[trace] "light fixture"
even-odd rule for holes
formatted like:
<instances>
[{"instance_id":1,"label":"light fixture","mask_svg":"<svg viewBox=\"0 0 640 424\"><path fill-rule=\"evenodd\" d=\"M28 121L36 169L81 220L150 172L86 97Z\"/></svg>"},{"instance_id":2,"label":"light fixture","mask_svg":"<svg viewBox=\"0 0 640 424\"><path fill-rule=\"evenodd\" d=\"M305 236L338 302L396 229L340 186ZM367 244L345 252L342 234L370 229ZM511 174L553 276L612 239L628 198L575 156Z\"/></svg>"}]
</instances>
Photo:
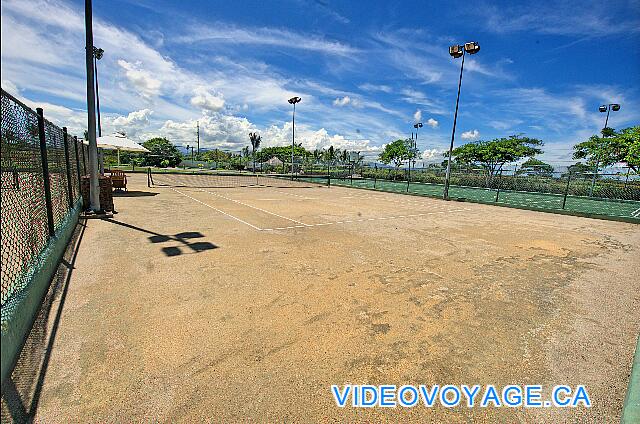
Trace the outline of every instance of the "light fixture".
<instances>
[{"instance_id":1,"label":"light fixture","mask_svg":"<svg viewBox=\"0 0 640 424\"><path fill-rule=\"evenodd\" d=\"M480 49L480 47L478 43L474 41L470 42L465 43L464 48L466 52L470 54L474 54L478 52Z\"/></svg>"},{"instance_id":2,"label":"light fixture","mask_svg":"<svg viewBox=\"0 0 640 424\"><path fill-rule=\"evenodd\" d=\"M98 48L94 46L93 50L95 58L98 60L102 59L104 53L104 49L100 48Z\"/></svg>"},{"instance_id":3,"label":"light fixture","mask_svg":"<svg viewBox=\"0 0 640 424\"><path fill-rule=\"evenodd\" d=\"M288 103L293 104L299 103L301 100L301 98L296 96L297 97L293 97L288 100Z\"/></svg>"},{"instance_id":4,"label":"light fixture","mask_svg":"<svg viewBox=\"0 0 640 424\"><path fill-rule=\"evenodd\" d=\"M607 107L606 105L602 105L599 107L599 111L602 113L608 112L607 111Z\"/></svg>"},{"instance_id":5,"label":"light fixture","mask_svg":"<svg viewBox=\"0 0 640 424\"><path fill-rule=\"evenodd\" d=\"M453 45L455 46L450 46L449 51L449 53L452 57L457 58L461 57L464 53L464 49L463 46L459 45Z\"/></svg>"},{"instance_id":6,"label":"light fixture","mask_svg":"<svg viewBox=\"0 0 640 424\"><path fill-rule=\"evenodd\" d=\"M612 104L611 107L613 111L619 111L620 109L620 105L618 104Z\"/></svg>"}]
</instances>

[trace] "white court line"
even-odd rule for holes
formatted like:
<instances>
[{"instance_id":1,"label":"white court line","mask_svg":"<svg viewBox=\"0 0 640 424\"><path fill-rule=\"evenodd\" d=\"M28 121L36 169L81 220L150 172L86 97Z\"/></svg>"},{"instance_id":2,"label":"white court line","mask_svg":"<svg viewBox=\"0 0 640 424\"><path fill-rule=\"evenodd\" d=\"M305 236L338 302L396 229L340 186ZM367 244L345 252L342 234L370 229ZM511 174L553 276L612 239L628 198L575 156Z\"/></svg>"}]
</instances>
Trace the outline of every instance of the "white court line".
<instances>
[{"instance_id":1,"label":"white court line","mask_svg":"<svg viewBox=\"0 0 640 424\"><path fill-rule=\"evenodd\" d=\"M640 208L636 209L635 211L631 212L631 216L636 217L640 217Z\"/></svg>"},{"instance_id":2,"label":"white court line","mask_svg":"<svg viewBox=\"0 0 640 424\"><path fill-rule=\"evenodd\" d=\"M459 212L472 210L469 208L461 208L459 209L452 209L441 211L433 212L429 212L407 215L391 216L387 217L367 218L360 219L354 220L347 220L306 225L307 228L312 227L317 227L329 225L336 225L350 223L355 223L371 221L386 220L398 219L427 216L430 215L441 214L451 212ZM302 226L287 226L285 227L265 228L261 231L268 231L283 230L299 228Z\"/></svg>"},{"instance_id":3,"label":"white court line","mask_svg":"<svg viewBox=\"0 0 640 424\"><path fill-rule=\"evenodd\" d=\"M210 194L244 206L275 216L304 226L309 226L309 225L294 219L290 218L268 211L261 208L250 205L218 194L216 193L201 189L200 191L205 192Z\"/></svg>"},{"instance_id":4,"label":"white court line","mask_svg":"<svg viewBox=\"0 0 640 424\"><path fill-rule=\"evenodd\" d=\"M174 188L170 188L174 191L201 204L218 212L251 227L259 231L263 231L264 230L243 220L227 213L214 207L203 202L177 190Z\"/></svg>"},{"instance_id":5,"label":"white court line","mask_svg":"<svg viewBox=\"0 0 640 424\"><path fill-rule=\"evenodd\" d=\"M303 196L296 194L278 190L274 190L274 192L275 192L288 195L297 197L303 200L318 200L318 198L314 198Z\"/></svg>"}]
</instances>

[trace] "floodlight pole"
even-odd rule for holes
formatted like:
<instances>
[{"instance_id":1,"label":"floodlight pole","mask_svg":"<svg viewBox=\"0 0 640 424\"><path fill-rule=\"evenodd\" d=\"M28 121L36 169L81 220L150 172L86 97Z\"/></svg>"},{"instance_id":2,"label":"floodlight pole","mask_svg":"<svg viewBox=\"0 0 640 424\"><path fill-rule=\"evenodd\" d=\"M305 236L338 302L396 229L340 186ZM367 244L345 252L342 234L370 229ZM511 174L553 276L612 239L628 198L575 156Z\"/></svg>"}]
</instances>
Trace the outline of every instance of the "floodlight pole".
<instances>
[{"instance_id":1,"label":"floodlight pole","mask_svg":"<svg viewBox=\"0 0 640 424\"><path fill-rule=\"evenodd\" d=\"M295 116L296 102L294 102L293 105L292 126L292 141L291 162L291 178L293 181L294 165L294 161L295 139Z\"/></svg>"},{"instance_id":2,"label":"floodlight pole","mask_svg":"<svg viewBox=\"0 0 640 424\"><path fill-rule=\"evenodd\" d=\"M199 121L197 121L197 154L198 158L200 154L200 142L199 125Z\"/></svg>"},{"instance_id":3,"label":"floodlight pole","mask_svg":"<svg viewBox=\"0 0 640 424\"><path fill-rule=\"evenodd\" d=\"M296 96L289 99L288 102L293 105L292 129L292 139L291 162L291 180L293 180L294 166L294 160L295 138L295 115L296 103L300 102L301 98Z\"/></svg>"},{"instance_id":4,"label":"floodlight pole","mask_svg":"<svg viewBox=\"0 0 640 424\"><path fill-rule=\"evenodd\" d=\"M599 110L603 113L605 108L607 112L605 122L603 129L603 139L606 137L605 132L608 127L608 121L610 113L613 107L614 112L620 109L620 104L608 104L600 106ZM599 166L600 157L599 153L596 157L596 162L589 193L589 197L592 197L595 186Z\"/></svg>"},{"instance_id":5,"label":"floodlight pole","mask_svg":"<svg viewBox=\"0 0 640 424\"><path fill-rule=\"evenodd\" d=\"M87 76L87 98L88 128L89 146L88 150L89 156L90 192L90 209L95 212L101 212L100 198L99 194L98 159L96 135L96 115L94 75L93 52L92 10L92 0L85 0L85 57Z\"/></svg>"},{"instance_id":6,"label":"floodlight pole","mask_svg":"<svg viewBox=\"0 0 640 424\"><path fill-rule=\"evenodd\" d=\"M460 72L459 79L456 104L450 146L448 156L444 190L443 195L443 200L449 200L449 189L451 168L452 154L453 147L456 127L457 121L457 115L459 106L459 102L461 87L462 78L463 74L464 62L466 54L463 49L462 60Z\"/></svg>"},{"instance_id":7,"label":"floodlight pole","mask_svg":"<svg viewBox=\"0 0 640 424\"><path fill-rule=\"evenodd\" d=\"M415 165L415 159L413 155L417 149L418 131L419 128L423 127L423 123L419 122L413 125L413 126L416 130L415 137L415 139L413 139L413 131L412 133L412 137L413 143L411 147L412 149L410 153L411 153L409 161L409 170L408 181L410 181L411 177L411 163L412 159Z\"/></svg>"}]
</instances>

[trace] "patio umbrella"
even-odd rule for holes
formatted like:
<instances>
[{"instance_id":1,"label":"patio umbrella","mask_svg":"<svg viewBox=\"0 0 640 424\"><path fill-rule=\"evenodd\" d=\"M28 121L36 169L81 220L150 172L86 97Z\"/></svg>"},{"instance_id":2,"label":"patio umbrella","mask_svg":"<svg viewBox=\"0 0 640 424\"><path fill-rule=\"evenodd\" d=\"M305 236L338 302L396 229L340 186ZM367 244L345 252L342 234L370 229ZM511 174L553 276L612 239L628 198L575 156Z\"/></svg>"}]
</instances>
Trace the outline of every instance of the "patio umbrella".
<instances>
[{"instance_id":1,"label":"patio umbrella","mask_svg":"<svg viewBox=\"0 0 640 424\"><path fill-rule=\"evenodd\" d=\"M120 166L120 151L143 152L149 152L149 150L132 140L126 137L125 134L116 132L110 135L103 136L97 138L97 147L108 150L117 150L118 158L118 166Z\"/></svg>"}]
</instances>

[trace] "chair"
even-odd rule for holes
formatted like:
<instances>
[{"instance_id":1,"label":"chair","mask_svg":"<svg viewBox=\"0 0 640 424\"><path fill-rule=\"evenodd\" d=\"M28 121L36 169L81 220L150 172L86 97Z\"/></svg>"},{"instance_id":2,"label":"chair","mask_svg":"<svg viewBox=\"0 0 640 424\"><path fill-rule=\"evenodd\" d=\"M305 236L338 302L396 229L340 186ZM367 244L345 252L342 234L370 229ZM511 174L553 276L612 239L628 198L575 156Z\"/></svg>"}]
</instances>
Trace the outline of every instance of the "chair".
<instances>
[{"instance_id":1,"label":"chair","mask_svg":"<svg viewBox=\"0 0 640 424\"><path fill-rule=\"evenodd\" d=\"M112 170L111 175L112 184L113 188L117 190L122 190L123 188L126 192L127 190L127 179L126 175L123 171L119 170Z\"/></svg>"}]
</instances>

